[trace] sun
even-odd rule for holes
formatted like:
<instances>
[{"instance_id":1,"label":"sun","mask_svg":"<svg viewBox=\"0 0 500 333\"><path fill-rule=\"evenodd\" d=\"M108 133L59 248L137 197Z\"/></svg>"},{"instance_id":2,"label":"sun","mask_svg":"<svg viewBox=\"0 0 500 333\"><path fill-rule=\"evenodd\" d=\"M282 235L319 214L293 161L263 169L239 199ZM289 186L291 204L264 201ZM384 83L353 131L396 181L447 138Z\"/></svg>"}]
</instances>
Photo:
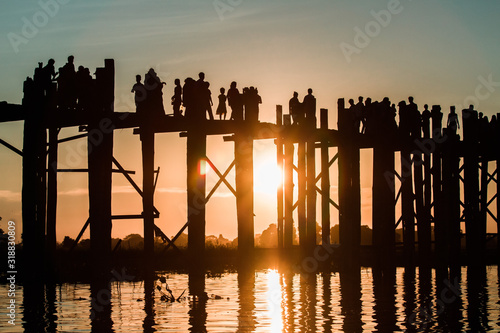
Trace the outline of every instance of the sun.
<instances>
[{"instance_id":1,"label":"sun","mask_svg":"<svg viewBox=\"0 0 500 333\"><path fill-rule=\"evenodd\" d=\"M281 185L282 181L281 182L282 175L280 170L277 165L276 160L276 156L274 156L270 153L267 153L255 158L254 175L254 190L256 193L267 194L276 194L277 188Z\"/></svg>"}]
</instances>

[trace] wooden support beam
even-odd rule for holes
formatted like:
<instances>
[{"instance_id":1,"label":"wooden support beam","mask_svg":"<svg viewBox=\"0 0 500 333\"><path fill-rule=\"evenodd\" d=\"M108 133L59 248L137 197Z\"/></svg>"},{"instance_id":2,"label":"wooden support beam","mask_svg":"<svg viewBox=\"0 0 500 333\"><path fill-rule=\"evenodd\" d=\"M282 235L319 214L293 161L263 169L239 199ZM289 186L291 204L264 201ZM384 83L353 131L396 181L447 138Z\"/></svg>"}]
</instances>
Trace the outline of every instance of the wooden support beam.
<instances>
[{"instance_id":1,"label":"wooden support beam","mask_svg":"<svg viewBox=\"0 0 500 333\"><path fill-rule=\"evenodd\" d=\"M46 174L45 170L46 156L46 147L47 141L44 120L44 116L47 111L39 106L45 105L45 97L44 96L29 101L25 106L27 110L24 125L23 156L22 195L22 218L23 222L22 227L23 249L24 265L25 269L24 274L28 282L44 271L45 267L44 248L45 250L45 230L46 226L45 213ZM35 88L41 90L41 87Z\"/></svg>"},{"instance_id":2,"label":"wooden support beam","mask_svg":"<svg viewBox=\"0 0 500 333\"><path fill-rule=\"evenodd\" d=\"M316 185L315 180L316 176L315 145L315 140L307 140L306 143L306 171L307 187L306 191L307 199L307 216L306 220L307 228L307 240L306 242L307 246L311 248L316 245L316 227L317 223L316 218L316 197ZM311 122L310 126L315 126L307 128L311 132L315 130L316 120L314 117L314 122Z\"/></svg>"},{"instance_id":3,"label":"wooden support beam","mask_svg":"<svg viewBox=\"0 0 500 333\"><path fill-rule=\"evenodd\" d=\"M307 237L306 236L307 231L306 226L306 160L306 143L302 141L298 143L297 157L297 170L298 178L297 182L298 190L297 209L298 213L298 222L299 242L300 246L305 246ZM300 123L298 126L301 127Z\"/></svg>"},{"instance_id":4,"label":"wooden support beam","mask_svg":"<svg viewBox=\"0 0 500 333\"><path fill-rule=\"evenodd\" d=\"M291 248L293 244L293 209L294 211L293 202L293 186L294 188L293 179L293 167L294 147L293 143L285 137L284 146L284 217L285 221L284 230L284 248ZM291 124L290 117L288 114L288 118L286 122L289 127Z\"/></svg>"},{"instance_id":5,"label":"wooden support beam","mask_svg":"<svg viewBox=\"0 0 500 333\"><path fill-rule=\"evenodd\" d=\"M464 150L464 196L465 206L464 211L466 235L466 242L468 261L472 264L479 264L483 260L482 253L484 246L481 241L481 233L479 205L479 156L478 137L479 139L478 124L478 113L474 110L467 109L462 111L462 117Z\"/></svg>"},{"instance_id":6,"label":"wooden support beam","mask_svg":"<svg viewBox=\"0 0 500 333\"><path fill-rule=\"evenodd\" d=\"M205 245L205 230L206 180L206 164L205 160L206 154L206 136L197 124L193 124L193 128L188 132L187 139L187 191L188 223L188 243L189 259L193 267L198 266L203 266Z\"/></svg>"},{"instance_id":7,"label":"wooden support beam","mask_svg":"<svg viewBox=\"0 0 500 333\"><path fill-rule=\"evenodd\" d=\"M206 198L206 202L210 201L209 200L215 192L222 182L223 183L224 183L232 193L236 196L236 191L226 179L227 176L236 163L234 160L222 175L220 172L207 156L206 156L204 160L208 163L212 170L216 173L219 178L219 179L207 196Z\"/></svg>"},{"instance_id":8,"label":"wooden support beam","mask_svg":"<svg viewBox=\"0 0 500 333\"><path fill-rule=\"evenodd\" d=\"M154 224L153 223L154 234L158 237L162 238L163 241L168 243L167 248L166 247L165 252L171 245L176 251L180 252L180 251L176 245L174 243L175 240L170 240L170 239L159 227ZM180 233L188 226L186 225L181 229Z\"/></svg>"},{"instance_id":9,"label":"wooden support beam","mask_svg":"<svg viewBox=\"0 0 500 333\"><path fill-rule=\"evenodd\" d=\"M443 114L439 105L433 105L431 111L432 140L436 143L436 148L432 155L432 176L433 194L434 224L435 246L435 251L438 261L442 267L447 259L446 248L444 247L445 243L440 240L445 240L446 234L442 187L442 150L438 142L441 142L442 138L442 122Z\"/></svg>"},{"instance_id":10,"label":"wooden support beam","mask_svg":"<svg viewBox=\"0 0 500 333\"><path fill-rule=\"evenodd\" d=\"M340 135L346 139L340 141L338 146L339 190L339 238L341 246L343 260L342 264L344 268L348 269L352 267L356 267L359 263L361 223L360 218L360 176L359 165L360 161L359 148L356 135L353 130L352 116L349 110L345 108L345 103L343 99L338 99L338 126Z\"/></svg>"},{"instance_id":11,"label":"wooden support beam","mask_svg":"<svg viewBox=\"0 0 500 333\"><path fill-rule=\"evenodd\" d=\"M95 105L89 115L88 133L99 133L100 141L96 145L93 136L88 136L88 174L90 230L91 250L93 266L93 278L102 281L109 281L111 262L111 231L112 227L111 216L112 169L113 149L113 125L110 120L113 111L114 93L114 60L106 59L104 68L96 68L96 87L97 95L94 101Z\"/></svg>"},{"instance_id":12,"label":"wooden support beam","mask_svg":"<svg viewBox=\"0 0 500 333\"><path fill-rule=\"evenodd\" d=\"M90 218L88 218L79 233L72 245L72 246L69 251L70 252L72 252L77 245L84 233L90 224Z\"/></svg>"},{"instance_id":13,"label":"wooden support beam","mask_svg":"<svg viewBox=\"0 0 500 333\"><path fill-rule=\"evenodd\" d=\"M48 145L49 145L48 163L47 174L47 215L46 238L46 246L49 262L53 262L55 254L57 242L56 241L56 226L57 204L57 175L58 153L58 129L50 126L49 131Z\"/></svg>"},{"instance_id":14,"label":"wooden support beam","mask_svg":"<svg viewBox=\"0 0 500 333\"><path fill-rule=\"evenodd\" d=\"M238 227L238 250L243 254L249 254L254 248L254 200L253 177L253 139L248 132L245 131L235 134L235 152L236 170L236 196Z\"/></svg>"},{"instance_id":15,"label":"wooden support beam","mask_svg":"<svg viewBox=\"0 0 500 333\"><path fill-rule=\"evenodd\" d=\"M329 171L330 167L329 152L329 146L327 141L323 140L321 147L321 202L322 212L321 216L322 238L322 245L330 245L330 175ZM328 109L320 109L320 127L323 131L328 129Z\"/></svg>"},{"instance_id":16,"label":"wooden support beam","mask_svg":"<svg viewBox=\"0 0 500 333\"><path fill-rule=\"evenodd\" d=\"M57 142L58 144L74 140L82 138L86 138L88 135L88 133L84 133L86 134L81 134L65 138L61 139L60 138Z\"/></svg>"},{"instance_id":17,"label":"wooden support beam","mask_svg":"<svg viewBox=\"0 0 500 333\"><path fill-rule=\"evenodd\" d=\"M413 177L412 170L413 164L410 152L411 146L410 137L408 133L408 137L403 138L403 146L401 152L401 208L403 227L403 238L404 250L405 264L411 267L414 265L415 237L415 224L413 183Z\"/></svg>"},{"instance_id":18,"label":"wooden support beam","mask_svg":"<svg viewBox=\"0 0 500 333\"><path fill-rule=\"evenodd\" d=\"M375 143L373 154L373 206L373 243L375 259L374 266L378 269L391 271L394 265L395 255L395 205L394 196L395 192L394 167L394 152L391 143L391 138L385 137Z\"/></svg>"},{"instance_id":19,"label":"wooden support beam","mask_svg":"<svg viewBox=\"0 0 500 333\"><path fill-rule=\"evenodd\" d=\"M281 105L276 105L276 125L278 126L280 134L277 137L275 141L276 145L276 155L277 167L281 176L281 180L278 186L277 191L277 218L278 248L283 248L284 244L284 190L283 190L285 182L284 181L284 151L283 140L282 136L283 118L283 111ZM293 159L292 164L293 166Z\"/></svg>"},{"instance_id":20,"label":"wooden support beam","mask_svg":"<svg viewBox=\"0 0 500 333\"><path fill-rule=\"evenodd\" d=\"M164 251L166 252L168 250L170 246L175 246L176 249L175 242L180 236L188 226L189 225L189 221L184 224L184 225L179 231L172 239L167 245L167 246Z\"/></svg>"},{"instance_id":21,"label":"wooden support beam","mask_svg":"<svg viewBox=\"0 0 500 333\"><path fill-rule=\"evenodd\" d=\"M0 140L0 144L4 146L14 152L21 156L23 156L23 152L7 142L1 139Z\"/></svg>"}]
</instances>

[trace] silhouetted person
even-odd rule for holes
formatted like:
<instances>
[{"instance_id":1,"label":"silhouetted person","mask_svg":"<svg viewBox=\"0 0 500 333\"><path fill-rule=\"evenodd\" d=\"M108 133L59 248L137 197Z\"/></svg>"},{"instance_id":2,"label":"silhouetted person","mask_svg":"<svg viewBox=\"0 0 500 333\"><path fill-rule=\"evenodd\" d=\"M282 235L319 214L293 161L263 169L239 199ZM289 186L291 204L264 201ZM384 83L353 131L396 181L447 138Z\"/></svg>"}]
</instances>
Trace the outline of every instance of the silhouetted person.
<instances>
[{"instance_id":1,"label":"silhouetted person","mask_svg":"<svg viewBox=\"0 0 500 333\"><path fill-rule=\"evenodd\" d=\"M293 122L293 124L299 124L303 117L302 110L302 106L298 98L298 93L294 92L292 97L289 101L289 114L291 115Z\"/></svg>"},{"instance_id":2,"label":"silhouetted person","mask_svg":"<svg viewBox=\"0 0 500 333\"><path fill-rule=\"evenodd\" d=\"M144 110L144 104L146 97L146 90L144 86L141 81L141 75L136 75L136 82L133 86L131 90L131 92L135 94L134 99L136 107L136 111L138 114L142 114Z\"/></svg>"},{"instance_id":3,"label":"silhouetted person","mask_svg":"<svg viewBox=\"0 0 500 333\"><path fill-rule=\"evenodd\" d=\"M410 120L410 134L412 138L421 138L421 115L418 109L418 105L414 103L414 98L410 96L408 99L409 100L408 109Z\"/></svg>"},{"instance_id":4,"label":"silhouetted person","mask_svg":"<svg viewBox=\"0 0 500 333\"><path fill-rule=\"evenodd\" d=\"M411 129L410 121L410 117L409 110L408 106L405 101L401 101L398 103L399 113L399 133L404 137L406 137L410 135L410 127Z\"/></svg>"},{"instance_id":5,"label":"silhouetted person","mask_svg":"<svg viewBox=\"0 0 500 333\"><path fill-rule=\"evenodd\" d=\"M182 88L180 84L180 79L175 79L174 83L175 85L174 90L174 94L171 99L171 103L173 106L173 113L174 117L181 117L182 113L180 109L182 102Z\"/></svg>"},{"instance_id":6,"label":"silhouetted person","mask_svg":"<svg viewBox=\"0 0 500 333\"><path fill-rule=\"evenodd\" d=\"M244 87L242 90L241 99L242 99L243 109L243 115L244 120L247 120L248 118L247 112L248 112L249 91L249 89L248 87Z\"/></svg>"},{"instance_id":7,"label":"silhouetted person","mask_svg":"<svg viewBox=\"0 0 500 333\"><path fill-rule=\"evenodd\" d=\"M362 129L361 133L369 135L373 135L376 134L376 125L375 112L373 104L371 98L366 98L364 110L364 114L363 118L365 123L364 130Z\"/></svg>"},{"instance_id":8,"label":"silhouetted person","mask_svg":"<svg viewBox=\"0 0 500 333\"><path fill-rule=\"evenodd\" d=\"M364 113L365 106L363 103L363 98L364 97L360 96L358 98L358 102L352 109L353 124L355 133L360 133L360 128L361 122L363 125L361 129L361 133L363 133L365 126Z\"/></svg>"},{"instance_id":9,"label":"silhouetted person","mask_svg":"<svg viewBox=\"0 0 500 333\"><path fill-rule=\"evenodd\" d=\"M216 115L219 115L219 119L222 120L222 117L225 121L226 119L227 112L226 105L226 97L224 93L225 93L225 88L221 87L220 89L220 93L218 97L218 106L216 111Z\"/></svg>"},{"instance_id":10,"label":"silhouetted person","mask_svg":"<svg viewBox=\"0 0 500 333\"><path fill-rule=\"evenodd\" d=\"M489 127L489 121L487 116L484 116L482 112L479 112L478 116L479 116L478 120L478 124L479 136L480 142L485 142L485 140L487 137L487 135Z\"/></svg>"},{"instance_id":11,"label":"silhouetted person","mask_svg":"<svg viewBox=\"0 0 500 333\"><path fill-rule=\"evenodd\" d=\"M72 55L67 58L68 62L61 68L59 70L58 85L59 99L59 103L60 107L64 108L68 108L72 109L76 107L77 92L76 91L76 75L74 63L74 58Z\"/></svg>"},{"instance_id":12,"label":"silhouetted person","mask_svg":"<svg viewBox=\"0 0 500 333\"><path fill-rule=\"evenodd\" d=\"M458 128L459 130L460 128L460 126L458 116L455 111L455 106L450 106L450 112L448 116L447 122L447 126L448 130L452 131L453 134L456 134Z\"/></svg>"},{"instance_id":13,"label":"silhouetted person","mask_svg":"<svg viewBox=\"0 0 500 333\"><path fill-rule=\"evenodd\" d=\"M258 95L258 91L255 87L250 87L247 92L246 97L245 116L245 120L253 123L258 122L259 112L259 106L262 102L262 98Z\"/></svg>"},{"instance_id":14,"label":"silhouetted person","mask_svg":"<svg viewBox=\"0 0 500 333\"><path fill-rule=\"evenodd\" d=\"M147 94L145 101L145 109L150 115L155 116L165 115L165 112L163 104L162 91L163 87L166 83L161 81L152 67L148 72L145 76L144 84Z\"/></svg>"},{"instance_id":15,"label":"silhouetted person","mask_svg":"<svg viewBox=\"0 0 500 333\"><path fill-rule=\"evenodd\" d=\"M227 98L228 104L231 108L232 111L230 119L236 120L238 121L243 120L243 104L242 97L239 92L237 88L237 83L233 81L230 86L230 88L227 93Z\"/></svg>"},{"instance_id":16,"label":"silhouetted person","mask_svg":"<svg viewBox=\"0 0 500 333\"><path fill-rule=\"evenodd\" d=\"M214 120L214 116L212 110L213 102L211 96L211 92L209 88L210 85L209 82L204 82L203 89L201 93L202 103L202 107L204 116L203 116L205 119L205 112L207 112L209 116L209 120Z\"/></svg>"},{"instance_id":17,"label":"silhouetted person","mask_svg":"<svg viewBox=\"0 0 500 333\"><path fill-rule=\"evenodd\" d=\"M310 88L308 89L308 93L304 98L302 105L303 104L304 113L305 113L306 122L312 124L316 125L316 114L315 116L316 108L316 99L312 94L313 90Z\"/></svg>"},{"instance_id":18,"label":"silhouetted person","mask_svg":"<svg viewBox=\"0 0 500 333\"><path fill-rule=\"evenodd\" d=\"M421 119L421 124L424 138L430 138L430 123L431 113L429 109L428 111L428 106L426 103L424 106L424 111L422 112Z\"/></svg>"},{"instance_id":19,"label":"silhouetted person","mask_svg":"<svg viewBox=\"0 0 500 333\"><path fill-rule=\"evenodd\" d=\"M55 71L55 66L54 68L55 60L50 58L46 66L41 69L40 74L40 82L44 91L46 95L49 90L53 80L57 79L56 78L57 73Z\"/></svg>"},{"instance_id":20,"label":"silhouetted person","mask_svg":"<svg viewBox=\"0 0 500 333\"><path fill-rule=\"evenodd\" d=\"M345 110L344 111L342 115L339 114L339 121L338 125L340 130L344 133L354 133L355 126L354 125L354 120L355 118L354 114L356 109L356 104L355 104L353 99L349 99L348 104L349 102L349 108Z\"/></svg>"},{"instance_id":21,"label":"silhouetted person","mask_svg":"<svg viewBox=\"0 0 500 333\"><path fill-rule=\"evenodd\" d=\"M189 77L185 79L184 84L182 91L182 99L185 110L185 116L190 119L194 119L195 117L195 110L196 96L195 92L196 88L196 82L190 77Z\"/></svg>"},{"instance_id":22,"label":"silhouetted person","mask_svg":"<svg viewBox=\"0 0 500 333\"><path fill-rule=\"evenodd\" d=\"M88 68L84 68L83 66L79 66L78 70L76 74L76 87L77 99L78 101L77 106L79 110L87 110L90 106L92 96L92 92L93 84L92 77Z\"/></svg>"}]
</instances>

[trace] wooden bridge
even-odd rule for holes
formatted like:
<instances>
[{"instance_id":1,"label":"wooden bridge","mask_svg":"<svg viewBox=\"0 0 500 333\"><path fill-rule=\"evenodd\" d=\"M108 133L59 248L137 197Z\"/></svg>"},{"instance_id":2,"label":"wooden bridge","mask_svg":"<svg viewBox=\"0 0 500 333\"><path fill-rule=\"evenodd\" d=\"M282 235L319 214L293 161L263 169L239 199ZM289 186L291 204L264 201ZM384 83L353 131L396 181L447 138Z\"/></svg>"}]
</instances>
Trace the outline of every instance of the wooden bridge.
<instances>
[{"instance_id":1,"label":"wooden bridge","mask_svg":"<svg viewBox=\"0 0 500 333\"><path fill-rule=\"evenodd\" d=\"M0 122L24 120L24 144L21 150L2 140L3 145L23 157L23 187L22 191L23 243L27 272L39 272L52 262L56 241L57 172L88 171L89 217L76 241L90 225L91 251L96 272L110 272L112 221L120 219L144 219L144 256L146 263L151 264L155 233L174 247L176 238L187 228L190 259L194 265L202 264L205 241L205 206L219 185L225 182L236 197L239 252L250 255L254 246L253 140L274 138L276 144L277 162L283 176L282 186L277 191L278 246L285 249L292 248L294 210L297 210L300 248L313 251L316 245L316 221L321 220L323 247L330 247L331 210L339 214L340 234L340 253L347 263L359 262L361 236L360 149L373 149L373 242L374 264L382 267L393 264L396 251L395 231L398 226L403 226L403 243L405 259L408 263L424 264L434 261L446 266L458 265L461 257L461 230L464 222L468 262L480 262L484 257L487 237L486 226L488 214L498 223L498 161L499 129L491 137L480 139L477 111L463 110L463 140L451 129L443 128L441 106L433 105L431 113L432 127L423 127L419 134L379 130L376 134L362 134L352 130L350 110L345 108L343 98L338 101L338 130L328 128L328 109L319 110L319 128L315 117L308 116L301 124L292 125L290 115L284 115L281 106L276 107L276 124L228 120L193 121L166 116L147 119L135 113L114 113L114 60L107 59L103 68L98 68L94 81L96 91L91 108L81 112L58 109L54 94L38 95L26 90L22 106L0 102ZM158 173L155 169L155 133L178 132L187 139L187 223L172 240L153 223L160 213L154 206L154 193ZM142 142L143 183L141 188L113 156L113 130L132 127ZM111 212L112 172L122 173L143 198L143 212L136 215L114 216ZM78 138L88 138L88 170L58 170L58 144ZM223 140L234 142L234 161L226 172L219 171L206 155L207 135L226 135ZM206 162L221 179L207 196L204 173L199 172L200 164ZM337 203L330 196L330 168L337 166L339 194ZM60 128L78 126L83 134L59 139ZM236 172L234 189L226 179L233 165ZM298 197L294 197L293 172L297 172ZM488 185L496 182L495 195L488 199ZM395 151L400 151L401 169L396 171ZM396 205L401 200L402 216L396 217ZM321 201L321 215L317 216L318 193ZM322 156L319 168L315 165L317 152ZM336 155L330 156L330 147L337 147ZM489 170L490 162L496 163L494 173ZM496 209L490 209L496 197ZM54 83L51 88L54 92L58 89ZM293 164L296 149L297 164Z\"/></svg>"}]
</instances>

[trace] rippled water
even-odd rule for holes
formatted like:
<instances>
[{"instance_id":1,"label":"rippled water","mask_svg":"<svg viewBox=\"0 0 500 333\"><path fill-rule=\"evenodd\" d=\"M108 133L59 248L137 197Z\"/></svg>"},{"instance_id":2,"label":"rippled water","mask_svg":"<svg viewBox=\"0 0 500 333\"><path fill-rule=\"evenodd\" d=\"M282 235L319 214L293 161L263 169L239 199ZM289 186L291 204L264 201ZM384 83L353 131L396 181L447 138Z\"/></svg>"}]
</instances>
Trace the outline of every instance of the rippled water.
<instances>
[{"instance_id":1,"label":"rippled water","mask_svg":"<svg viewBox=\"0 0 500 333\"><path fill-rule=\"evenodd\" d=\"M17 310L16 326L7 324L7 285L0 285L0 330L6 332L36 331L81 332L95 331L136 332L188 332L303 332L310 331L327 332L344 331L348 332L393 331L444 331L500 331L500 287L497 266L475 269L464 268L454 277L442 275L434 270L423 271L398 268L394 275L381 275L367 268L353 274L327 273L303 274L273 270L264 270L225 274L214 278L197 278L182 274L164 274L169 287L177 298L186 290L180 302L169 303L161 300L161 292L154 288L159 285L166 293L166 284L156 281L146 285L142 282L112 282L109 303L106 289L97 290L95 301L91 301L91 290L96 287L86 284L65 284L40 288L19 286L16 294ZM192 297L204 290L208 295L208 299Z\"/></svg>"}]
</instances>

